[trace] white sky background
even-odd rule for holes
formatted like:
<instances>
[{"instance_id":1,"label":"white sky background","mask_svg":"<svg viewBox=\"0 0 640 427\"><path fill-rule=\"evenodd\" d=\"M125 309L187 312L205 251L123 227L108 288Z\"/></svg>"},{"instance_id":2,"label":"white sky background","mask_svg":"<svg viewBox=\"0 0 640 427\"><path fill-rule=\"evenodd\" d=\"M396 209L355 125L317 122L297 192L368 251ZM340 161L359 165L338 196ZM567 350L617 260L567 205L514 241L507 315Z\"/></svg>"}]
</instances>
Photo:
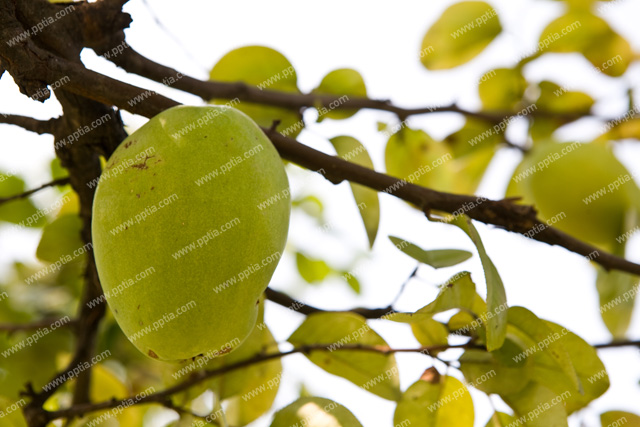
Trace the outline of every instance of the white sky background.
<instances>
[{"instance_id":1,"label":"white sky background","mask_svg":"<svg viewBox=\"0 0 640 427\"><path fill-rule=\"evenodd\" d=\"M127 42L142 54L192 76L206 79L210 68L225 53L237 47L258 44L272 47L283 53L296 68L299 86L304 93L314 88L328 71L344 67L355 68L363 75L371 98L390 99L402 106L440 105L456 100L465 108L478 108L476 81L490 68L513 65L521 53L533 49L545 24L562 13L562 2L492 0L505 30L480 57L452 71L429 72L420 65L418 54L425 31L452 1L371 2L326 0L306 7L296 1L148 1L160 21L179 42L158 26L142 0L132 0L125 8L135 19L127 33ZM477 223L486 247L505 283L509 305L524 305L540 317L557 322L594 344L611 340L598 315L594 271L581 256ZM419 213L391 196L381 195L382 221L374 251L360 265L358 276L364 289L359 299L339 279L318 288L302 283L290 258L280 264L272 285L321 308L344 309L356 306L384 307L393 299L416 263L395 249L385 236L398 235L428 249L461 248L476 252L468 238L454 227L430 223ZM312 256L322 257L337 267L349 267L354 253L367 254L366 236L347 184L336 186L299 170L291 179L295 194L319 193L327 209L327 221L336 225L326 234L305 217L294 215L290 231L290 241ZM394 404L362 391L345 380L326 373L298 355L284 359L285 375L275 407L283 407L295 399L302 380L312 394L336 400L351 410L365 426L391 426ZM585 60L575 56L549 56L525 68L527 78L535 80L550 79L571 89L584 90L599 100L594 111L611 117L625 113L625 86L615 80L640 88L640 66L636 65L618 80L593 73ZM603 397L571 419L571 425L598 426L597 415L605 409L639 409L640 350L635 349L600 351L613 385ZM366 145L377 169L383 171L385 138L376 131L376 121L398 122L392 114L363 110L350 120L314 122L316 111L306 112L307 127L298 140L317 149L334 154L327 138L344 134L355 136ZM25 176L29 189L48 180L48 163L53 157L52 137L34 135L11 125L0 126L0 169ZM425 265L408 285L395 308L414 311L431 301L438 291L435 286L462 269L468 269L484 295L484 277L477 255L460 266L436 271ZM40 104L21 95L7 72L0 81L0 112L30 115L44 119L56 116L62 111L54 98ZM640 51L639 0L619 0L603 14L617 31L630 40L635 51ZM0 226L0 268L5 269L13 259L33 259L39 232L11 232L7 226ZM200 99L123 72L88 50L82 56L87 66L126 81L164 93L184 103L203 104ZM477 194L499 199L520 156L512 150L501 151ZM452 113L411 117L409 125L422 128L438 139L461 126L463 120ZM272 303L267 308L267 321L278 340L283 342L304 318ZM432 364L429 357L398 354L402 390L417 380L422 371ZM372 325L393 347L418 346L408 327L376 321ZM619 158L634 174L640 173L640 146L629 143L619 145ZM484 426L493 410L484 394L472 390L476 409L476 426ZM597 130L597 124L583 123L560 135L564 139L588 140ZM54 193L45 191L33 198L43 207L55 200ZM640 339L640 317L635 315L628 338ZM136 127L145 122L143 118L123 113L126 124ZM640 261L640 241L636 238L628 257ZM265 417L254 425L268 426L272 417ZM492 399L498 408L507 408L497 399Z\"/></svg>"}]
</instances>

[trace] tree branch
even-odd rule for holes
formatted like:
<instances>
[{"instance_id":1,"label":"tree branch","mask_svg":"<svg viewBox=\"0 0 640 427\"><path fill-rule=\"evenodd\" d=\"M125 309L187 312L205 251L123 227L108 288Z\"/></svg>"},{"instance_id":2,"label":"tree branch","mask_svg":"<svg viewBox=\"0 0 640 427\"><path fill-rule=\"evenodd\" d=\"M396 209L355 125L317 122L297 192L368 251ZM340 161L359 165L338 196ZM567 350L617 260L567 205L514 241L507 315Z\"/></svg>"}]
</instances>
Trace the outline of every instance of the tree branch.
<instances>
[{"instance_id":1,"label":"tree branch","mask_svg":"<svg viewBox=\"0 0 640 427\"><path fill-rule=\"evenodd\" d=\"M0 124L9 124L18 126L30 131L41 135L44 134L52 134L55 127L55 119L52 119L45 121L26 116L0 113Z\"/></svg>"},{"instance_id":2,"label":"tree branch","mask_svg":"<svg viewBox=\"0 0 640 427\"><path fill-rule=\"evenodd\" d=\"M361 307L348 310L326 310L311 306L295 299L282 292L270 288L266 288L265 293L268 300L302 314L306 315L324 312L334 312L353 313L358 314L368 319L377 319L394 312L395 311L391 306L384 308L375 308L373 309Z\"/></svg>"},{"instance_id":3,"label":"tree branch","mask_svg":"<svg viewBox=\"0 0 640 427\"><path fill-rule=\"evenodd\" d=\"M3 198L0 198L0 205L5 203L13 200L22 199L28 197L33 194L49 187L65 185L70 183L70 179L67 177L61 178L42 185L34 189L29 190L22 193L7 197Z\"/></svg>"},{"instance_id":4,"label":"tree branch","mask_svg":"<svg viewBox=\"0 0 640 427\"><path fill-rule=\"evenodd\" d=\"M535 207L515 204L510 200L485 200L479 203L477 196L461 195L441 192L413 184L318 151L281 134L272 129L262 128L282 157L308 169L317 171L322 169L324 177L335 184L348 180L394 196L413 204L428 215L434 210L450 213L461 212L478 221L524 235L538 241L559 246L586 257L608 270L614 269L640 275L640 265L601 250L542 222L537 217ZM98 101L107 103L150 118L168 108L179 105L178 102L157 94L140 102L130 102L138 96L145 97L149 92L137 87L85 69L81 66L57 58L50 64L60 73L74 77L64 88ZM531 235L532 230L537 231Z\"/></svg>"},{"instance_id":5,"label":"tree branch","mask_svg":"<svg viewBox=\"0 0 640 427\"><path fill-rule=\"evenodd\" d=\"M11 333L21 331L25 331L50 327L53 324L63 319L57 318L48 318L29 323L21 324L12 324L4 323L0 324L0 331L8 332ZM74 319L66 322L60 325L60 327L76 326L77 320Z\"/></svg>"}]
</instances>

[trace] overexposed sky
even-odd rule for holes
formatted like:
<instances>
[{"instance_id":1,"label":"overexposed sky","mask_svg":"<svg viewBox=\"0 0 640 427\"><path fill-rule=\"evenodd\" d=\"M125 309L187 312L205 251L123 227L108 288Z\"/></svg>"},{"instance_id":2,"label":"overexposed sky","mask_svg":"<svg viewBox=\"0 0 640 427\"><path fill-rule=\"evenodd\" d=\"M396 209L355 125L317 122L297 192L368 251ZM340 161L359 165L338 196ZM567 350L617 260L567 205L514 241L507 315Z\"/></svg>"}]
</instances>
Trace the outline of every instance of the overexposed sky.
<instances>
[{"instance_id":1,"label":"overexposed sky","mask_svg":"<svg viewBox=\"0 0 640 427\"><path fill-rule=\"evenodd\" d=\"M363 75L370 97L391 100L401 106L439 105L457 101L465 108L479 108L476 82L488 69L513 65L522 53L534 49L543 26L563 12L563 2L523 0L490 2L498 11L504 30L488 49L467 65L446 72L429 72L420 65L418 54L425 31L452 1L326 1L307 6L293 0L224 2L149 0L132 0L124 7L135 19L127 33L127 42L145 56L195 77L206 79L211 66L228 51L244 45L265 45L281 51L296 68L299 86L304 93L314 88L328 71L344 67L355 68ZM396 297L399 287L416 264L394 248L385 236L396 234L428 249L459 248L476 252L468 238L452 226L430 223L418 212L390 195L381 195L381 225L374 250L368 254L366 237L347 183L336 186L303 170L292 170L291 179L294 194L319 194L327 209L327 221L336 225L327 233L303 215L294 215L290 230L290 242L307 253L325 259L336 267L348 268L357 253L364 257L357 266L364 294L357 298L338 278L321 287L306 285L296 274L292 257L284 258L271 285L315 306L341 310L355 306L384 307ZM524 305L542 318L557 322L594 344L611 339L599 318L594 271L581 256L477 223L486 248L502 276L510 305ZM363 391L345 380L326 373L299 355L284 359L285 374L275 407L281 408L295 399L301 381L315 395L334 399L351 410L365 426L392 426L393 404ZM614 79L592 72L587 62L576 55L548 55L525 68L526 77L534 81L550 79L569 88L586 91L598 100L594 110L610 118L623 113L627 106L623 95L628 85L640 88L640 65L636 63L622 78ZM597 414L608 409L637 409L640 398L640 350L630 349L600 351L613 383L607 394L571 420L574 427L583 419L587 426L597 426ZM373 111L362 111L349 120L314 123L315 111L306 112L308 126L298 140L317 149L333 154L328 138L345 134L355 136L366 145L377 170L384 171L385 137L376 131L376 121L396 122L394 115ZM0 128L0 170L18 172L32 188L48 180L48 163L53 157L52 137L35 135L4 124ZM470 270L480 292L484 295L484 277L477 255L462 265L436 271L425 265L408 285L395 308L412 311L429 303L438 292L435 286L462 269ZM45 119L62 112L55 98L40 104L21 95L7 72L0 81L0 112L23 114ZM617 0L602 14L640 52L640 1ZM34 259L39 233L34 231L12 231L0 225L0 269L15 259ZM82 56L88 67L147 88L154 89L184 103L203 104L201 99L123 72L88 50ZM520 155L511 149L500 151L477 194L500 199ZM441 139L464 122L453 113L410 117L409 124ZM270 303L265 318L278 340L283 342L304 318ZM421 355L398 354L402 390L415 382L432 360ZM371 325L394 347L418 346L408 327L376 320ZM619 159L635 174L640 173L640 146L629 143L618 146ZM582 122L559 136L565 140L587 140L597 132L597 123ZM492 411L485 394L472 391L476 408L476 426L484 426ZM54 192L42 192L33 198L43 208L55 200ZM640 339L640 317L634 316L628 337ZM124 112L125 122L134 128L146 120ZM640 243L635 239L628 257L640 261ZM267 416L254 425L268 426L271 418ZM498 399L492 399L498 408L503 407ZM514 140L519 137L514 126Z\"/></svg>"}]
</instances>

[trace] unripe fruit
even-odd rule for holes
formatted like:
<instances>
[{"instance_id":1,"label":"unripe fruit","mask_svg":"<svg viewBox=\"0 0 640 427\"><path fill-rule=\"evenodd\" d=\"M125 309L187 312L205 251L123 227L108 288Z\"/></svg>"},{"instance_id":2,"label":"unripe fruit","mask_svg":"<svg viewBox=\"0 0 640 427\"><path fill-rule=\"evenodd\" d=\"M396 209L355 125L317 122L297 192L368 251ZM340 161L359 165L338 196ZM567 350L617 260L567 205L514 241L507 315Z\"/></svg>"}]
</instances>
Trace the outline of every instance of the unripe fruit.
<instances>
[{"instance_id":1,"label":"unripe fruit","mask_svg":"<svg viewBox=\"0 0 640 427\"><path fill-rule=\"evenodd\" d=\"M107 301L118 323L131 342L146 355L163 360L182 360L209 353L220 354L236 348L250 333L256 321L259 298L266 288L284 248L288 230L290 210L289 186L283 164L275 148L256 124L245 114L232 108L218 106L196 107L179 106L162 112L126 139L114 152L103 171L94 199L92 228L96 265Z\"/></svg>"},{"instance_id":2,"label":"unripe fruit","mask_svg":"<svg viewBox=\"0 0 640 427\"><path fill-rule=\"evenodd\" d=\"M617 159L609 147L595 142L589 143L565 143L541 142L528 152L516 170L507 190L507 197L523 196L523 202L534 205L542 219L547 220L555 227L575 237L610 251L616 246L617 238L627 231L626 217L630 211L639 207L640 191L628 171Z\"/></svg>"}]
</instances>

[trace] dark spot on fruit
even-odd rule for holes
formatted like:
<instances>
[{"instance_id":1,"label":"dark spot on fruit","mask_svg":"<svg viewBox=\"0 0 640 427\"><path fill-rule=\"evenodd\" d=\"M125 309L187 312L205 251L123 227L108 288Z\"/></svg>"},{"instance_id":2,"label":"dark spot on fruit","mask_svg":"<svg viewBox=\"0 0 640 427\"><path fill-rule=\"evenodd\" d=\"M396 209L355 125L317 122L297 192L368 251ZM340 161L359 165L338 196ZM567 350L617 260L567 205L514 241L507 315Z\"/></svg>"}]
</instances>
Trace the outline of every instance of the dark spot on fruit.
<instances>
[{"instance_id":1,"label":"dark spot on fruit","mask_svg":"<svg viewBox=\"0 0 640 427\"><path fill-rule=\"evenodd\" d=\"M131 165L132 168L136 168L142 170L147 169L148 167L146 164L146 162L150 159L155 157L155 155L149 156L145 155L145 159L140 163Z\"/></svg>"},{"instance_id":2,"label":"dark spot on fruit","mask_svg":"<svg viewBox=\"0 0 640 427\"><path fill-rule=\"evenodd\" d=\"M233 348L231 348L227 347L223 349L219 352L218 351L218 355L223 355L230 352Z\"/></svg>"},{"instance_id":3,"label":"dark spot on fruit","mask_svg":"<svg viewBox=\"0 0 640 427\"><path fill-rule=\"evenodd\" d=\"M140 198L140 194L136 194L136 197L139 198Z\"/></svg>"},{"instance_id":4,"label":"dark spot on fruit","mask_svg":"<svg viewBox=\"0 0 640 427\"><path fill-rule=\"evenodd\" d=\"M209 136L205 135L204 138L207 138Z\"/></svg>"},{"instance_id":5,"label":"dark spot on fruit","mask_svg":"<svg viewBox=\"0 0 640 427\"><path fill-rule=\"evenodd\" d=\"M158 357L156 353L152 350L149 350L148 353L149 356L155 359L158 359Z\"/></svg>"},{"instance_id":6,"label":"dark spot on fruit","mask_svg":"<svg viewBox=\"0 0 640 427\"><path fill-rule=\"evenodd\" d=\"M150 190L154 190L155 187L152 186L150 189ZM155 175L155 174L154 173L154 175Z\"/></svg>"},{"instance_id":7,"label":"dark spot on fruit","mask_svg":"<svg viewBox=\"0 0 640 427\"><path fill-rule=\"evenodd\" d=\"M129 148L133 143L133 141L127 141L129 142L125 143L124 147L127 148Z\"/></svg>"},{"instance_id":8,"label":"dark spot on fruit","mask_svg":"<svg viewBox=\"0 0 640 427\"><path fill-rule=\"evenodd\" d=\"M114 311L117 315L118 311L117 308L116 310L115 308Z\"/></svg>"},{"instance_id":9,"label":"dark spot on fruit","mask_svg":"<svg viewBox=\"0 0 640 427\"><path fill-rule=\"evenodd\" d=\"M259 298L256 302L256 305L259 305L259 301L260 303Z\"/></svg>"},{"instance_id":10,"label":"dark spot on fruit","mask_svg":"<svg viewBox=\"0 0 640 427\"><path fill-rule=\"evenodd\" d=\"M140 304L138 304L137 308L139 311L140 307Z\"/></svg>"},{"instance_id":11,"label":"dark spot on fruit","mask_svg":"<svg viewBox=\"0 0 640 427\"><path fill-rule=\"evenodd\" d=\"M143 325L143 321L140 320L139 323L140 327L141 326Z\"/></svg>"}]
</instances>

